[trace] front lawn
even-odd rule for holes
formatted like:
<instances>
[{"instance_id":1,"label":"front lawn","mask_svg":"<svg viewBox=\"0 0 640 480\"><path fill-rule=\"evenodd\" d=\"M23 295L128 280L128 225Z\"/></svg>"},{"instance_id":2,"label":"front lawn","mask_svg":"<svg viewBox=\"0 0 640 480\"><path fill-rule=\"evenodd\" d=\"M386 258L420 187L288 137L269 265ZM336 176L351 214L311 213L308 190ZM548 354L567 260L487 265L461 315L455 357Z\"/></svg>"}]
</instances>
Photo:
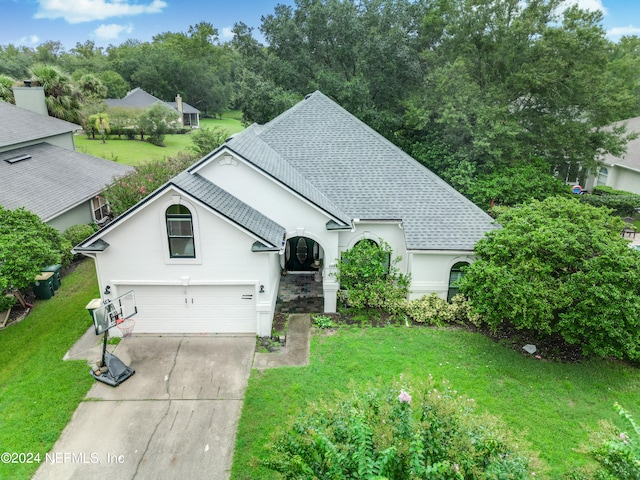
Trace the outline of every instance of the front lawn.
<instances>
[{"instance_id":1,"label":"front lawn","mask_svg":"<svg viewBox=\"0 0 640 480\"><path fill-rule=\"evenodd\" d=\"M0 331L0 453L7 452L40 454L40 460L44 462L45 454L51 449L82 399L94 381L89 374L89 368L86 361L62 361L63 356L91 324L91 318L85 308L90 299L99 297L93 260L85 260L71 273L62 278L62 285L51 300L38 300L32 312L21 322ZM39 463L11 464L0 463L0 479L29 479L38 467Z\"/></svg>"},{"instance_id":2,"label":"front lawn","mask_svg":"<svg viewBox=\"0 0 640 480\"><path fill-rule=\"evenodd\" d=\"M588 443L588 428L596 429L601 419L608 419L622 427L612 406L616 401L629 410L636 419L640 418L638 403L640 392L640 369L616 362L594 360L571 364L548 361L514 351L479 334L457 329L387 327L383 328L345 328L332 335L319 334L312 337L310 365L306 367L279 368L262 372L253 370L250 378L238 431L232 474L232 480L279 478L276 474L259 466L259 460L266 457L265 445L274 431L283 427L290 418L303 411L308 403L321 398L330 399L335 391L346 391L351 381L363 387L369 382L379 379L386 381L405 373L415 376L433 375L436 380L447 380L453 389L476 400L477 412L485 411L500 417L532 447L548 470L541 478L559 478L570 469L590 463L589 457L574 450Z\"/></svg>"}]
</instances>

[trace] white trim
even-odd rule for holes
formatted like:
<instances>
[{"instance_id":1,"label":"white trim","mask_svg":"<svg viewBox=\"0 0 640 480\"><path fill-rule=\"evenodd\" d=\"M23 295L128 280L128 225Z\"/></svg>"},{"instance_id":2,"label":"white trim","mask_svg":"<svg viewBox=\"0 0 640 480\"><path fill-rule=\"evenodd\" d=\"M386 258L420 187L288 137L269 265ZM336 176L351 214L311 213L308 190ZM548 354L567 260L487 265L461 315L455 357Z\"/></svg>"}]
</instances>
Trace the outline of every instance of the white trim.
<instances>
[{"instance_id":1,"label":"white trim","mask_svg":"<svg viewBox=\"0 0 640 480\"><path fill-rule=\"evenodd\" d=\"M162 238L165 240L162 242L163 258L164 263L168 265L187 265L202 264L202 251L199 232L199 223L197 210L193 204L179 196L175 195L165 201L160 212L162 218L160 223ZM167 229L166 213L167 209L174 205L182 205L189 209L191 216L191 220L193 232L194 250L194 258L186 257L171 257L169 246L169 233Z\"/></svg>"}]
</instances>

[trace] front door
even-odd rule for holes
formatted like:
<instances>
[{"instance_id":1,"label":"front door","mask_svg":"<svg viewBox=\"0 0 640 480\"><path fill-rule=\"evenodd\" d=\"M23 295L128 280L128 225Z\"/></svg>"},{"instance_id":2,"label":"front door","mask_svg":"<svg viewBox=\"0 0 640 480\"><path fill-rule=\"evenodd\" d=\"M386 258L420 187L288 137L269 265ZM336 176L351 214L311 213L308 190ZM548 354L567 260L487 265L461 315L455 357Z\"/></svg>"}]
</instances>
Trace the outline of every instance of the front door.
<instances>
[{"instance_id":1,"label":"front door","mask_svg":"<svg viewBox=\"0 0 640 480\"><path fill-rule=\"evenodd\" d=\"M299 236L288 239L285 254L285 269L288 271L313 271L318 269L312 267L314 261L318 259L319 249L318 243L309 238Z\"/></svg>"}]
</instances>

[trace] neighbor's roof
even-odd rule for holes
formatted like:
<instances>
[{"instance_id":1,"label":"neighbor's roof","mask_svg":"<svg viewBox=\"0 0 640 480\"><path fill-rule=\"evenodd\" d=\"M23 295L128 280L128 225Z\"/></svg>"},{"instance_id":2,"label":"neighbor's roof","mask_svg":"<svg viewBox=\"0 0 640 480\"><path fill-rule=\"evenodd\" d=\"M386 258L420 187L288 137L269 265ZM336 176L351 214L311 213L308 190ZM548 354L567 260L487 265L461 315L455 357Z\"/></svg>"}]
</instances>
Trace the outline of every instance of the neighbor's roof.
<instances>
[{"instance_id":1,"label":"neighbor's roof","mask_svg":"<svg viewBox=\"0 0 640 480\"><path fill-rule=\"evenodd\" d=\"M157 102L164 103L177 110L177 105L175 101L171 102L165 102L139 88L135 88L127 93L125 97L121 99L106 99L105 101L108 107L142 108L146 108ZM183 113L200 113L198 110L183 101Z\"/></svg>"},{"instance_id":2,"label":"neighbor's roof","mask_svg":"<svg viewBox=\"0 0 640 480\"><path fill-rule=\"evenodd\" d=\"M626 148L626 152L621 158L610 154L605 155L603 160L605 164L612 165L614 164L623 166L640 171L640 134L638 138L628 141ZM640 117L635 117L626 120L614 123L612 126L621 126L626 124L626 129L627 133L640 133Z\"/></svg>"},{"instance_id":3,"label":"neighbor's roof","mask_svg":"<svg viewBox=\"0 0 640 480\"><path fill-rule=\"evenodd\" d=\"M103 191L108 184L112 183L113 177L129 173L133 168L108 160L72 151L45 142L0 153L0 205L11 210L22 207L37 215L44 221L49 221L69 209L84 202ZM5 161L22 156L30 156L30 158L12 163ZM41 115L33 114L39 117L47 118Z\"/></svg>"},{"instance_id":4,"label":"neighbor's roof","mask_svg":"<svg viewBox=\"0 0 640 480\"><path fill-rule=\"evenodd\" d=\"M6 147L36 140L42 140L54 136L72 132L81 129L81 126L66 121L36 113L4 102L0 102L0 147Z\"/></svg>"},{"instance_id":5,"label":"neighbor's roof","mask_svg":"<svg viewBox=\"0 0 640 480\"><path fill-rule=\"evenodd\" d=\"M326 96L317 91L304 100L263 126L256 125L238 134L227 142L227 146L311 200L313 194L323 195L335 216L364 220L402 220L407 248L411 250L472 250L475 244L487 231L497 228L491 217L436 175Z\"/></svg>"}]
</instances>

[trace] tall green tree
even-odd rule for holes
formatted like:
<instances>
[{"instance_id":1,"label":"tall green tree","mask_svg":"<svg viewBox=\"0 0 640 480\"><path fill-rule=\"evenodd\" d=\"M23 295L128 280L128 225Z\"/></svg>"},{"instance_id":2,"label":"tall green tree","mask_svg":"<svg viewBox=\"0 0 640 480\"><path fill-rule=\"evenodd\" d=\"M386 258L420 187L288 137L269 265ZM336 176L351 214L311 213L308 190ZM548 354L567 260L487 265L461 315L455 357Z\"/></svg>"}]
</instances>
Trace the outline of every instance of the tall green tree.
<instances>
[{"instance_id":1,"label":"tall green tree","mask_svg":"<svg viewBox=\"0 0 640 480\"><path fill-rule=\"evenodd\" d=\"M246 26L238 25L236 43L244 47L240 51L249 65L260 67L259 71L253 69L252 73L262 78L258 83L273 84L285 92L301 96L318 89L335 99L348 110L389 137L398 126L403 109L402 101L418 85L423 73L418 49L421 26L420 22L426 7L426 1L390 0L297 0L294 7L278 5L273 14L264 17L260 29L269 45L263 50L248 42ZM240 97L252 95L245 85L239 92ZM277 92L272 97L275 101L281 94Z\"/></svg>"},{"instance_id":2,"label":"tall green tree","mask_svg":"<svg viewBox=\"0 0 640 480\"><path fill-rule=\"evenodd\" d=\"M157 102L144 110L140 115L138 119L138 125L142 133L146 135L149 142L159 146L164 146L163 142L166 134L171 130L180 117L177 111L161 102Z\"/></svg>"},{"instance_id":3,"label":"tall green tree","mask_svg":"<svg viewBox=\"0 0 640 480\"><path fill-rule=\"evenodd\" d=\"M540 158L546 160L551 170L565 164L578 165L584 170L594 169L598 152L622 153L624 144L620 131L611 131L606 128L633 98L628 88L620 88L620 82L612 82L610 73L612 44L606 39L600 12L588 12L575 7L564 9L561 0L435 0L424 19L422 57L428 68L420 89L412 93L407 115L408 127L404 133L405 146L434 170L463 190L468 188L474 175L496 171L503 167ZM443 146L452 159L444 165L439 164L438 150L424 150L424 142ZM456 177L459 164L468 166L469 179Z\"/></svg>"}]
</instances>

